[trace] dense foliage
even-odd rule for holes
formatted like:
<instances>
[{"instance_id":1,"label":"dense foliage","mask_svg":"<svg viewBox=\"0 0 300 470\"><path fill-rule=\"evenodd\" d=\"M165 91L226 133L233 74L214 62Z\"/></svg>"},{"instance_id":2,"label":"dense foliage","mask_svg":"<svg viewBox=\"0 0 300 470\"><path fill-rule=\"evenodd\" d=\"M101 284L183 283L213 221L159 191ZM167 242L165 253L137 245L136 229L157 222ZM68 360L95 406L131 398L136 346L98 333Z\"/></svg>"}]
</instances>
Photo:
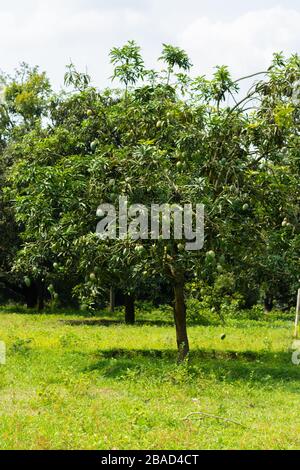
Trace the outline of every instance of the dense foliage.
<instances>
[{"instance_id":1,"label":"dense foliage","mask_svg":"<svg viewBox=\"0 0 300 470\"><path fill-rule=\"evenodd\" d=\"M300 58L296 55L288 59L277 53L268 71L254 77L248 93L242 97L239 86L242 80L233 80L226 66L217 67L211 80L190 75L192 64L184 51L165 44L160 59L164 70L146 70L138 45L130 42L123 47L111 50L111 60L114 67L113 80L119 80L120 88L101 91L90 85L90 77L75 70L71 63L65 77L67 90L58 94L53 92L45 74L23 65L14 78L2 76L3 90L0 111L0 228L0 277L6 297L25 298L29 307L43 308L45 300L62 305L76 303L91 312L106 303L110 289L118 289L125 297L127 321L134 321L133 299L144 298L174 302L177 342L183 358L188 350L186 323L186 291L193 300L204 301L221 316L225 306L235 302L243 309L264 300L266 310L272 309L274 302L287 309L293 302L299 276L300 118ZM205 204L205 244L203 250L193 252L184 250L185 241L171 240L134 240L128 237L115 240L99 240L95 233L98 218L96 212L100 203L117 204L119 196L127 196L129 204Z\"/></svg>"}]
</instances>

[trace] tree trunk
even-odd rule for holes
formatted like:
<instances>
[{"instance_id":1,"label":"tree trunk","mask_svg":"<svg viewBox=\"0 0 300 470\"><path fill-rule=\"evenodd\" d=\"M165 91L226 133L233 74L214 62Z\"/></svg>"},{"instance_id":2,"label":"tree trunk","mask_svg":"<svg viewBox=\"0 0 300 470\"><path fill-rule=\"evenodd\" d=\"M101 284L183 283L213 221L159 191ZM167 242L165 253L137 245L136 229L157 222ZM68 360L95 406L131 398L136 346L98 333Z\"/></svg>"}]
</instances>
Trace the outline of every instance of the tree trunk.
<instances>
[{"instance_id":1,"label":"tree trunk","mask_svg":"<svg viewBox=\"0 0 300 470\"><path fill-rule=\"evenodd\" d=\"M264 308L265 314L266 314L270 313L273 309L273 296L271 295L266 295L264 301Z\"/></svg>"},{"instance_id":2,"label":"tree trunk","mask_svg":"<svg viewBox=\"0 0 300 470\"><path fill-rule=\"evenodd\" d=\"M45 296L45 290L44 286L42 282L39 282L38 284L37 293L38 291L37 306L37 310L40 311L44 310L45 302L44 304Z\"/></svg>"},{"instance_id":3,"label":"tree trunk","mask_svg":"<svg viewBox=\"0 0 300 470\"><path fill-rule=\"evenodd\" d=\"M26 288L25 293L26 304L28 309L32 309L36 308L38 299L37 289L35 283L31 283L33 284L28 288Z\"/></svg>"},{"instance_id":4,"label":"tree trunk","mask_svg":"<svg viewBox=\"0 0 300 470\"><path fill-rule=\"evenodd\" d=\"M113 287L111 287L110 290L110 312L113 313L115 312L115 291Z\"/></svg>"},{"instance_id":5,"label":"tree trunk","mask_svg":"<svg viewBox=\"0 0 300 470\"><path fill-rule=\"evenodd\" d=\"M175 321L177 342L178 352L178 362L183 362L187 356L189 352L189 344L187 332L186 315L186 308L184 292L184 278L175 279L174 290L174 317Z\"/></svg>"},{"instance_id":6,"label":"tree trunk","mask_svg":"<svg viewBox=\"0 0 300 470\"><path fill-rule=\"evenodd\" d=\"M126 324L128 324L133 325L135 322L135 309L134 296L132 295L127 295L126 293L125 298L125 320Z\"/></svg>"},{"instance_id":7,"label":"tree trunk","mask_svg":"<svg viewBox=\"0 0 300 470\"><path fill-rule=\"evenodd\" d=\"M36 309L41 312L44 308L45 292L45 288L42 282L36 281L38 282L32 282L31 286L25 289L25 296L27 307L27 308L32 309Z\"/></svg>"}]
</instances>

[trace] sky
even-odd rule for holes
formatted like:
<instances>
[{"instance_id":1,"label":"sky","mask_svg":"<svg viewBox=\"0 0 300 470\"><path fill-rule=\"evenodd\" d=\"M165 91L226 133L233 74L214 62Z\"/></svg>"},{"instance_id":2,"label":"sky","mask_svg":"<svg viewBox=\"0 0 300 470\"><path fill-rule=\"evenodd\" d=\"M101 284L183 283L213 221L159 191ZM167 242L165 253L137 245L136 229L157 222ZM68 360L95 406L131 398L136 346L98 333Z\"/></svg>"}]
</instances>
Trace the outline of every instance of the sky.
<instances>
[{"instance_id":1,"label":"sky","mask_svg":"<svg viewBox=\"0 0 300 470\"><path fill-rule=\"evenodd\" d=\"M228 65L236 78L266 69L270 63L273 52L284 51L287 55L300 51L300 0L253 0L249 1L233 0L49 0L0 0L0 39L1 43L0 70L10 73L23 61L33 65L38 65L47 72L55 88L59 88L62 84L66 65L72 61L81 72L87 69L93 80L93 84L103 88L108 85L112 70L109 61L109 50L113 47L122 45L130 39L134 39L142 48L143 54L147 67L154 67L162 49L162 43L168 43L181 47L187 51L194 65L193 75L211 75L216 65Z\"/></svg>"}]
</instances>

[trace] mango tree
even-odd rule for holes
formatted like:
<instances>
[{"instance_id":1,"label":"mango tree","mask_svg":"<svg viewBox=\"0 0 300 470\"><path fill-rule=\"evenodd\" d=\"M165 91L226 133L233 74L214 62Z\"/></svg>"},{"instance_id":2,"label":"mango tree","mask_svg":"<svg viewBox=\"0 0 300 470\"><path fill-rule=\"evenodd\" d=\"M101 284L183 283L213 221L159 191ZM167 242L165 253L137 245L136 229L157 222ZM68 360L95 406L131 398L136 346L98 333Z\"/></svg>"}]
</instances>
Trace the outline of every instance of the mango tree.
<instances>
[{"instance_id":1,"label":"mango tree","mask_svg":"<svg viewBox=\"0 0 300 470\"><path fill-rule=\"evenodd\" d=\"M122 48L113 50L111 56L116 69L113 76L125 85L125 89L100 91L91 87L83 74L68 75L68 84L74 84L76 89L71 95L59 97L51 103L49 127L23 140L23 157L15 167L11 179L17 219L23 228L23 246L16 260L15 266L37 268L54 293L55 283L72 276L77 280L73 292L83 304L95 308L103 292L113 284L119 285L132 296L142 284L151 286L154 278L167 279L174 291L174 313L179 359L183 361L189 350L186 322L185 283L195 276L202 277L211 282L218 273L247 268L249 252L254 246L264 246L264 232L261 225L261 209L265 200L268 208L274 201L266 196L265 186L271 190L277 183L272 178L273 167L264 165L270 155L274 158L282 147L277 130L270 119L264 93L271 88L271 99L274 94L271 85L283 77L272 77L273 65L266 79L260 82L242 99L238 95L238 82L232 80L227 67L218 67L211 81L201 77L193 79L188 74L191 63L183 50L165 45L161 58L165 63L166 72L145 70L138 46L131 42ZM204 249L186 250L191 240L186 234L153 237L153 228L149 223L152 204L160 206L167 204L174 210L169 226L173 230L183 207L191 204L190 216L195 215L196 203L205 205L205 232ZM106 214L96 208L103 204L117 216L108 229L117 234L112 238L99 237L95 228ZM129 210L127 223L120 219L119 206L120 198ZM265 185L258 186L259 178L265 178ZM231 105L225 104L226 97L231 97Z\"/></svg>"}]
</instances>

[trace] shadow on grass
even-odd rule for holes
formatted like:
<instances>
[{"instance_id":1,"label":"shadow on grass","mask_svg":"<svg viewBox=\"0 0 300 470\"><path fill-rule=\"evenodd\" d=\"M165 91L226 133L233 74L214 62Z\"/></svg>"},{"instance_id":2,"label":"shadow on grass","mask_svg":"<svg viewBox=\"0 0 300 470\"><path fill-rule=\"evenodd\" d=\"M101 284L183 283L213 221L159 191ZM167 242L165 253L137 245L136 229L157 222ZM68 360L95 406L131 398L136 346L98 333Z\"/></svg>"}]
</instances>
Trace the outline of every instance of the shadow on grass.
<instances>
[{"instance_id":1,"label":"shadow on grass","mask_svg":"<svg viewBox=\"0 0 300 470\"><path fill-rule=\"evenodd\" d=\"M290 352L281 352L276 354L264 351L258 352L247 351L241 352L209 350L197 350L191 351L186 368L187 377L194 379L213 376L216 380L229 382L233 382L242 380L253 383L260 383L287 386L291 392L294 388L299 394L300 388L300 368L292 364ZM162 378L172 370L176 370L176 350L138 350L112 349L99 352L94 363L88 367L88 371L97 371L103 376L117 380L136 372L137 378L143 375L149 379ZM291 382L296 382L292 386Z\"/></svg>"},{"instance_id":2,"label":"shadow on grass","mask_svg":"<svg viewBox=\"0 0 300 470\"><path fill-rule=\"evenodd\" d=\"M16 314L33 316L38 315L57 316L61 316L60 323L76 327L77 326L109 327L126 325L124 321L124 311L118 310L113 314L106 310L100 310L91 315L89 311L84 311L69 307L67 308L45 308L42 312L35 309L30 309L22 305L0 305L0 314ZM261 327L266 327L274 329L281 328L292 328L293 320L289 315L282 314L279 321L278 315L265 317L261 319L250 319L242 318L227 318L225 324L220 320L212 323L198 319L188 321L188 327L233 327L236 329L243 329L250 326ZM156 315L142 310L137 313L137 319L135 324L129 327L140 326L154 326L161 327L174 326L173 314L169 311L158 311ZM67 319L70 317L80 317L77 319Z\"/></svg>"},{"instance_id":3,"label":"shadow on grass","mask_svg":"<svg viewBox=\"0 0 300 470\"><path fill-rule=\"evenodd\" d=\"M71 326L92 326L101 327L126 326L131 328L143 326L170 327L174 327L174 322L173 318L161 319L157 319L141 318L136 320L134 325L127 325L124 321L123 317L119 317L109 318L109 315L105 312L94 317L86 316L86 318L67 320L69 319L61 319L60 323ZM274 329L281 328L291 328L292 323L289 321L271 322L266 320L262 322L254 320L236 320L232 319L224 325L222 322L208 325L200 321L189 321L188 327L232 327L243 330L247 327L251 326L260 327L260 326Z\"/></svg>"},{"instance_id":4,"label":"shadow on grass","mask_svg":"<svg viewBox=\"0 0 300 470\"><path fill-rule=\"evenodd\" d=\"M102 327L102 326L106 327L117 326L126 326L125 322L121 320L116 320L104 318L102 319L66 320L60 320L60 322L70 326L97 326ZM157 320L136 320L135 324L129 327L133 328L136 326L169 326L173 323L169 321Z\"/></svg>"}]
</instances>

